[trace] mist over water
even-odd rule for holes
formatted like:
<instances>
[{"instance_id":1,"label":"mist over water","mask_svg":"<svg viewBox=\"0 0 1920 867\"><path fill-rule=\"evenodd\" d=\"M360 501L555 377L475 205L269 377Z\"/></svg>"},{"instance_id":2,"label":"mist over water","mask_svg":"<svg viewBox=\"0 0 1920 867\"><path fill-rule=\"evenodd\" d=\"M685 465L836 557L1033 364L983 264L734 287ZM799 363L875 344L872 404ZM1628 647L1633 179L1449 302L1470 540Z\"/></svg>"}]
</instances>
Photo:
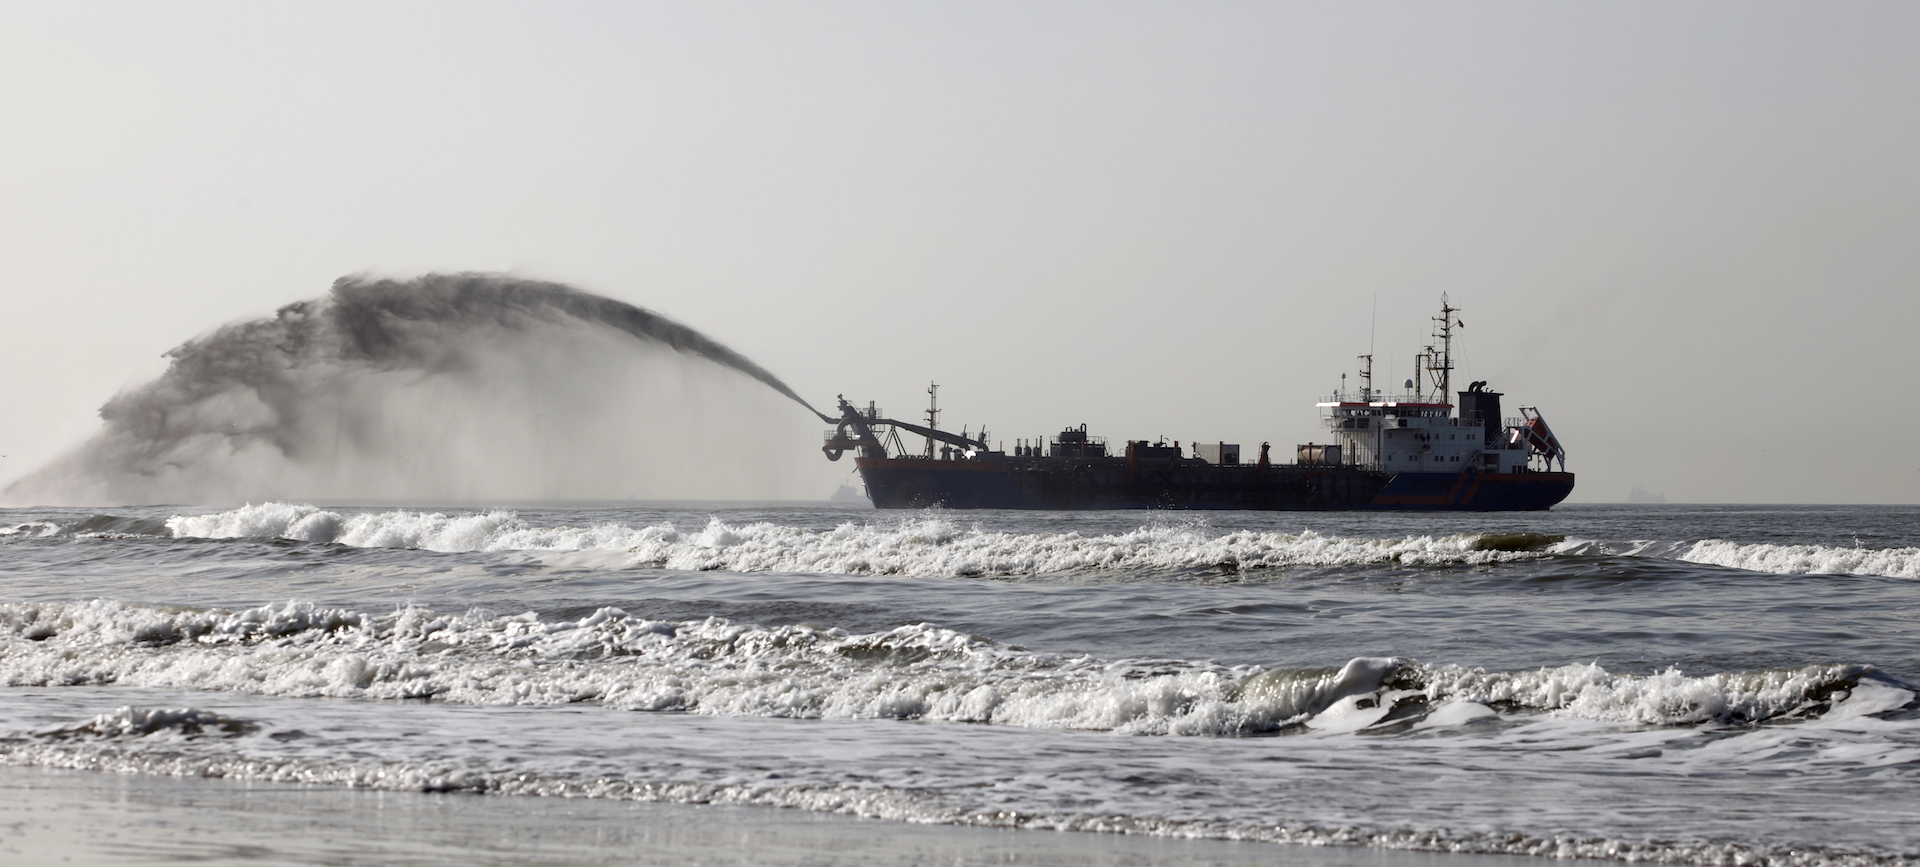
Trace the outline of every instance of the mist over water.
<instances>
[{"instance_id":1,"label":"mist over water","mask_svg":"<svg viewBox=\"0 0 1920 867\"><path fill-rule=\"evenodd\" d=\"M692 329L641 308L560 285L498 274L433 274L411 280L341 277L326 297L287 305L270 318L224 325L167 353L173 362L161 377L113 397L100 409L104 429L82 445L5 489L7 501L47 503L224 503L273 498L374 499L818 498L830 489L830 475L814 457L815 417L793 390L749 359Z\"/></svg>"}]
</instances>

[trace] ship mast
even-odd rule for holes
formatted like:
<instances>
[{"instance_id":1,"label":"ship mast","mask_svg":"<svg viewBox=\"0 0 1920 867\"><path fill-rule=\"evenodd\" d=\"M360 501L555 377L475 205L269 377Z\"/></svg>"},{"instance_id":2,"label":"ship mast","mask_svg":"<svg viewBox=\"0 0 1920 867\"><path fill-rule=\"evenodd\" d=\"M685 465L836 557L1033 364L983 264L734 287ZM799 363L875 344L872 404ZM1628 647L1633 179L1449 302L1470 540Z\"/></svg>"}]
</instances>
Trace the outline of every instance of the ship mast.
<instances>
[{"instance_id":1,"label":"ship mast","mask_svg":"<svg viewBox=\"0 0 1920 867\"><path fill-rule=\"evenodd\" d=\"M1362 402L1371 402L1373 393L1372 384L1372 375L1373 355L1369 353L1357 357L1364 362L1360 374L1362 381Z\"/></svg>"},{"instance_id":2,"label":"ship mast","mask_svg":"<svg viewBox=\"0 0 1920 867\"><path fill-rule=\"evenodd\" d=\"M1437 389L1440 400L1445 403L1451 401L1450 376L1453 365L1451 354L1452 331L1456 322L1452 315L1461 309L1450 307L1447 295L1443 293L1442 313L1433 319L1436 323L1433 336L1441 345L1437 353L1432 345L1426 347L1426 370Z\"/></svg>"},{"instance_id":3,"label":"ship mast","mask_svg":"<svg viewBox=\"0 0 1920 867\"><path fill-rule=\"evenodd\" d=\"M937 430L937 422L939 411L937 405L937 383L930 383L928 390L930 397L930 403L927 412L927 427L932 430ZM931 436L926 439L925 454L926 458L930 459L934 458L934 440Z\"/></svg>"}]
</instances>

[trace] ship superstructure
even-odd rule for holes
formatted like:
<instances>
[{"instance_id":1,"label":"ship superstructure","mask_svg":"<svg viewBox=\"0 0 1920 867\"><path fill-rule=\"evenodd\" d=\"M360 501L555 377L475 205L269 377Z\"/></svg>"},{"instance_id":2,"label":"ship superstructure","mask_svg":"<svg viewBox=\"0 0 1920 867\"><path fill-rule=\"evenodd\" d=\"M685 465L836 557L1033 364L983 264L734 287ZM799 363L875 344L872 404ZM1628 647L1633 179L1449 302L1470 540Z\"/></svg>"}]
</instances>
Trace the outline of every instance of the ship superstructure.
<instances>
[{"instance_id":1,"label":"ship superstructure","mask_svg":"<svg viewBox=\"0 0 1920 867\"><path fill-rule=\"evenodd\" d=\"M1539 459L1543 471L1556 459L1564 470L1565 454L1536 407L1519 406L1520 417L1502 418L1502 393L1486 390L1487 382L1478 380L1457 394L1458 404L1447 402L1453 369L1452 346L1459 308L1452 308L1443 295L1441 314L1435 318L1434 341L1415 356L1417 378L1405 380L1398 393L1375 390L1372 381L1372 356L1363 354L1359 390L1341 389L1318 402L1323 425L1332 431L1334 452L1326 453L1332 463L1346 463L1392 473L1458 472L1470 464L1483 471L1510 473L1525 471L1533 459Z\"/></svg>"},{"instance_id":2,"label":"ship superstructure","mask_svg":"<svg viewBox=\"0 0 1920 867\"><path fill-rule=\"evenodd\" d=\"M862 409L841 398L836 429L828 432L823 450L834 461L850 450L870 498L877 508L1133 509L1144 508L1307 510L1315 509L1532 510L1550 508L1571 493L1575 477L1565 471L1566 454L1536 406L1519 406L1519 417L1502 417L1501 394L1476 381L1449 402L1457 312L1444 298L1431 343L1416 358L1416 376L1391 393L1373 388L1371 355L1363 356L1359 390L1341 389L1317 402L1328 441L1296 445L1293 462L1273 462L1270 444L1262 443L1255 463L1243 463L1238 444L1193 443L1191 456L1179 442L1128 441L1118 453L1082 425L1048 438L1018 439L1012 452L994 448L986 431L956 434L938 429L937 386L928 387L931 403L924 426L887 418L873 403ZM901 432L925 438L924 448L913 454L900 441Z\"/></svg>"}]
</instances>

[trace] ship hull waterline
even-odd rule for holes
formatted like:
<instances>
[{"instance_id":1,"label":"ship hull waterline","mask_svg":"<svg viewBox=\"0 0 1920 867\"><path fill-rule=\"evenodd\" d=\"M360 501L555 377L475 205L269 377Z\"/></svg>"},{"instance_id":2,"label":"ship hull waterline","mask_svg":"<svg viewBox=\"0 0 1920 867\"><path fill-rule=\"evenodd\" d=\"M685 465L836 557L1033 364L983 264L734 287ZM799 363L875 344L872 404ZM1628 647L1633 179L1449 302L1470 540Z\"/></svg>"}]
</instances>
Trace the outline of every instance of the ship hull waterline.
<instances>
[{"instance_id":1,"label":"ship hull waterline","mask_svg":"<svg viewBox=\"0 0 1920 867\"><path fill-rule=\"evenodd\" d=\"M1092 461L1065 467L1006 467L990 461L950 461L915 458L856 458L856 466L876 509L1126 510L1131 509L1312 511L1381 510L1414 511L1540 511L1562 502L1573 490L1574 474L1562 472L1382 472L1353 467L1247 466L1214 467L1194 478L1174 479L1163 473L1142 473L1116 458L1109 467Z\"/></svg>"}]
</instances>

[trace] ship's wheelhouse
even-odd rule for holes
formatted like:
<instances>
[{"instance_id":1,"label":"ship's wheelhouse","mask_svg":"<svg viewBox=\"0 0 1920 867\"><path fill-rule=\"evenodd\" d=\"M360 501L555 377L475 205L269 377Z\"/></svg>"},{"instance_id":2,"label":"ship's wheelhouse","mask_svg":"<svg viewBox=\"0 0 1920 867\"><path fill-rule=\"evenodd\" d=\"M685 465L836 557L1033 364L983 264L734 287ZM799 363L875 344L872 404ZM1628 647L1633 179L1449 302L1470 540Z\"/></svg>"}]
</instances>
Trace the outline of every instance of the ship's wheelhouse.
<instances>
[{"instance_id":1,"label":"ship's wheelhouse","mask_svg":"<svg viewBox=\"0 0 1920 867\"><path fill-rule=\"evenodd\" d=\"M1345 464L1388 472L1457 473L1469 468L1498 472L1515 472L1525 467L1528 451L1514 448L1500 434L1503 429L1485 424L1481 419L1455 417L1454 405L1411 396L1366 395L1367 401L1352 395L1338 393L1318 403L1324 424L1333 434L1333 445Z\"/></svg>"}]
</instances>

